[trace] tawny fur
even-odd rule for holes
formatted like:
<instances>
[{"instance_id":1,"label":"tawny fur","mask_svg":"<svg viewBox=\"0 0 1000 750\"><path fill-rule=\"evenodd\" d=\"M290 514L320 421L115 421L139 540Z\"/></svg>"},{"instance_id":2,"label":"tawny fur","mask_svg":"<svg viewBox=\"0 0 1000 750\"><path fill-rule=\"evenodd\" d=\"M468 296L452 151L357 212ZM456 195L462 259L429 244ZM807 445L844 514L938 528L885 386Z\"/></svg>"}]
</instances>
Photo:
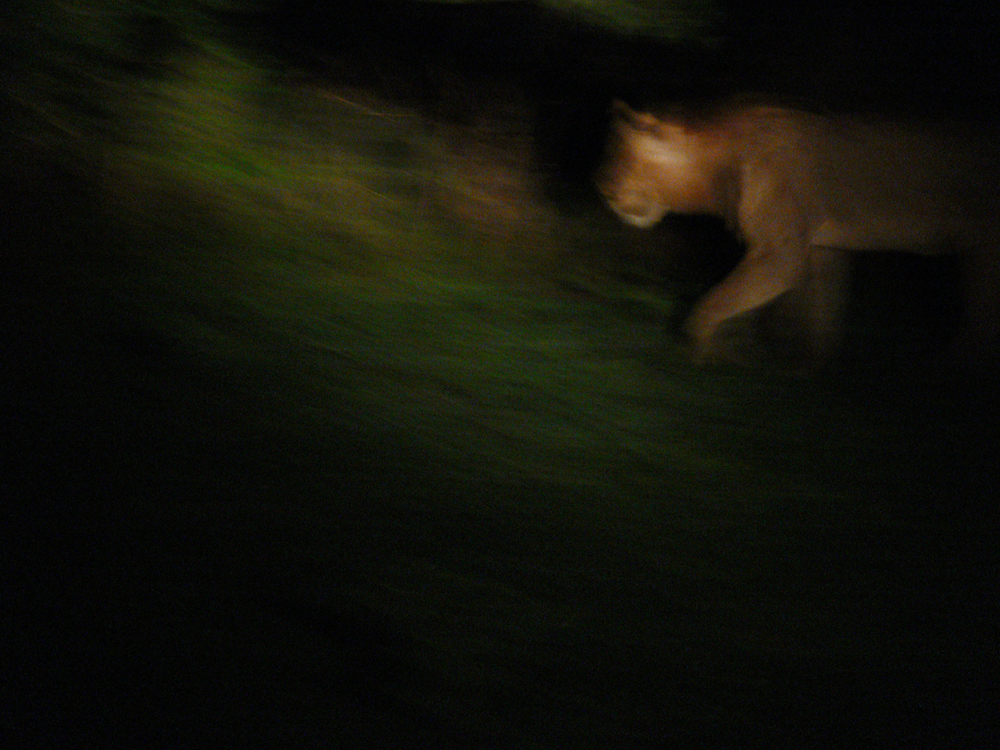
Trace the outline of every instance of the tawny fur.
<instances>
[{"instance_id":1,"label":"tawny fur","mask_svg":"<svg viewBox=\"0 0 1000 750\"><path fill-rule=\"evenodd\" d=\"M1000 152L996 139L974 128L915 127L844 117L828 117L786 108L766 106L732 106L701 118L661 116L635 112L616 102L615 120L597 185L611 208L626 222L640 228L649 228L670 212L720 215L746 244L746 255L730 275L698 302L687 324L697 360L721 355L717 336L720 326L732 318L768 304L792 290L802 299L814 360L827 358L837 343L844 298L848 250L901 250L933 254L961 251L967 258L965 344L980 357L994 357L997 351L998 289L1000 282Z\"/></svg>"}]
</instances>

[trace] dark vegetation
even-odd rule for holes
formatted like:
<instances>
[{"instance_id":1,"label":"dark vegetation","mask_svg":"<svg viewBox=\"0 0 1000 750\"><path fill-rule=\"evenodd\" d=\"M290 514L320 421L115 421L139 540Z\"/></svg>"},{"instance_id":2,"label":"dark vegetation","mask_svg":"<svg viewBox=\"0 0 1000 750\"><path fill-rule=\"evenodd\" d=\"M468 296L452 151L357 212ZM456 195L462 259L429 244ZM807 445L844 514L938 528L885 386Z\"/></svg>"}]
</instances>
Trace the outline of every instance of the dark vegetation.
<instances>
[{"instance_id":1,"label":"dark vegetation","mask_svg":"<svg viewBox=\"0 0 1000 750\"><path fill-rule=\"evenodd\" d=\"M591 194L588 177L599 151L608 99L703 98L753 88L837 108L988 118L994 115L985 50L996 36L986 14L941 23L945 10L904 25L871 11L763 10L729 3L698 37L672 43L614 33L533 4L335 3L129 3L72 0L5 5L2 101L3 418L0 612L5 630L0 746L73 748L218 746L452 748L993 747L997 744L996 393L949 363L946 344L958 314L956 270L944 260L860 259L843 358L811 378L787 374L763 345L758 368L691 367L676 328L688 307L740 253L715 223L680 219L646 235L615 224ZM867 68L852 57L878 48Z\"/></svg>"}]
</instances>

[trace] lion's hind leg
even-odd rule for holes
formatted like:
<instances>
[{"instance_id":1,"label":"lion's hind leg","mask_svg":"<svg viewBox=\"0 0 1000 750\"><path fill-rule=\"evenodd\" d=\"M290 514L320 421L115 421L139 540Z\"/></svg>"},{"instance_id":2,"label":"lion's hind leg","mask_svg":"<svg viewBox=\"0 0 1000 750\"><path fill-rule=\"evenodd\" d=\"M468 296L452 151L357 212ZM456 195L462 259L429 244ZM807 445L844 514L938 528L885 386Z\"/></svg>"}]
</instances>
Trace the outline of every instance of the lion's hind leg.
<instances>
[{"instance_id":1,"label":"lion's hind leg","mask_svg":"<svg viewBox=\"0 0 1000 750\"><path fill-rule=\"evenodd\" d=\"M993 237L988 241L981 241L965 258L963 273L964 320L955 342L956 357L975 370L1000 377L1000 238Z\"/></svg>"},{"instance_id":2,"label":"lion's hind leg","mask_svg":"<svg viewBox=\"0 0 1000 750\"><path fill-rule=\"evenodd\" d=\"M807 267L803 282L804 313L808 336L808 356L813 366L820 366L831 358L839 346L847 294L847 285L850 261L847 252L837 249L815 246L810 249Z\"/></svg>"}]
</instances>

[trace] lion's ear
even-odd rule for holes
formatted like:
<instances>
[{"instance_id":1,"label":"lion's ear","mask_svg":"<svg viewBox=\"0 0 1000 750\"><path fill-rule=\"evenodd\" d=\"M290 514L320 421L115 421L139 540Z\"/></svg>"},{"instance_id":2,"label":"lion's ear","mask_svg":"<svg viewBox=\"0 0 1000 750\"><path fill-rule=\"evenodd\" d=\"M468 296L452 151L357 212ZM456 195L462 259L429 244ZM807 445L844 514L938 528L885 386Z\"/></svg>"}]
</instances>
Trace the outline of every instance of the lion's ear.
<instances>
[{"instance_id":1,"label":"lion's ear","mask_svg":"<svg viewBox=\"0 0 1000 750\"><path fill-rule=\"evenodd\" d=\"M615 99L612 103L611 108L611 112L614 117L626 119L633 114L632 110L628 106L628 105L619 99Z\"/></svg>"},{"instance_id":2,"label":"lion's ear","mask_svg":"<svg viewBox=\"0 0 1000 750\"><path fill-rule=\"evenodd\" d=\"M655 131L658 124L657 118L651 114L634 111L623 102L619 100L615 100L612 105L612 113L615 120L620 126L623 125L633 130L646 131Z\"/></svg>"}]
</instances>

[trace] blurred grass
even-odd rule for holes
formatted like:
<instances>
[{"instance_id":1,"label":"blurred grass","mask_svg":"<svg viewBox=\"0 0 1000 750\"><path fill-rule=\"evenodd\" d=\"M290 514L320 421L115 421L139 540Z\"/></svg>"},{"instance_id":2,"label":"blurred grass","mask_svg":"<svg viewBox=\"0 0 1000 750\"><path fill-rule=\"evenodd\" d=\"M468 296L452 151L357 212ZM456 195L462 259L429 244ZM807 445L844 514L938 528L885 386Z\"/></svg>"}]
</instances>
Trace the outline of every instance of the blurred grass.
<instances>
[{"instance_id":1,"label":"blurred grass","mask_svg":"<svg viewBox=\"0 0 1000 750\"><path fill-rule=\"evenodd\" d=\"M712 23L718 20L721 13L719 4L711 0L675 0L671 2L656 2L652 0L620 0L612 2L598 2L594 0L546 0L545 5L567 14L579 16L594 24L608 26L622 33L641 34L675 40L705 39L710 35Z\"/></svg>"},{"instance_id":2,"label":"blurred grass","mask_svg":"<svg viewBox=\"0 0 1000 750\"><path fill-rule=\"evenodd\" d=\"M991 727L989 673L997 655L991 622L991 449L979 394L951 390L933 375L835 371L811 380L764 369L692 368L668 330L677 306L648 265L644 284L622 279L588 249L627 242L612 221L585 209L567 218L546 203L530 158L530 131L516 115L466 128L436 121L365 92L285 77L218 46L204 45L177 59L171 75L128 83L125 130L87 129L88 111L31 119L16 141L6 194L13 239L5 256L19 283L10 311L10 412L16 429L8 496L18 500L9 529L15 624L45 634L17 658L18 706L53 699L69 718L45 725L26 710L18 728L27 738L65 739L78 712L90 718L83 745L112 739L167 746L177 730L254 744L325 745L333 735L353 747L377 737L398 747L739 746L745 739L850 746L870 737L938 743L985 736Z\"/></svg>"}]
</instances>

